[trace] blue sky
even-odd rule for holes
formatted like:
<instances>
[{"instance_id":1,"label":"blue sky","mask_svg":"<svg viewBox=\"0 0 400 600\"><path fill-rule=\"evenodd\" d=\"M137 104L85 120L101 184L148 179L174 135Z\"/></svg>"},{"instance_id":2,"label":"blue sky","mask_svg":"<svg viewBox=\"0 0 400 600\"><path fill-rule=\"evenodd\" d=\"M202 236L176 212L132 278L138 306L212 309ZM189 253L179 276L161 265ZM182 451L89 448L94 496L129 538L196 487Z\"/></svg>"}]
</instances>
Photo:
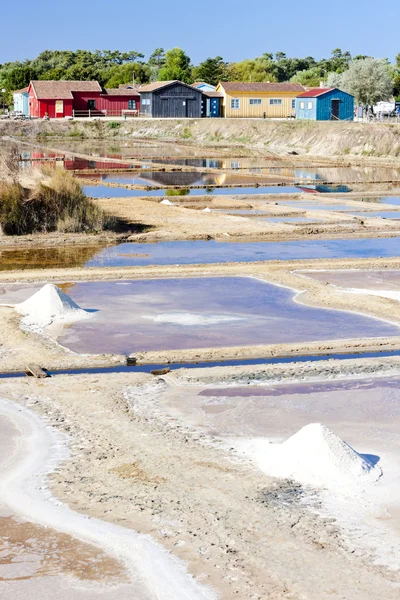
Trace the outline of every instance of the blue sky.
<instances>
[{"instance_id":1,"label":"blue sky","mask_svg":"<svg viewBox=\"0 0 400 600\"><path fill-rule=\"evenodd\" d=\"M321 0L291 0L272 2L230 1L226 0L186 2L180 0L120 3L103 0L92 2L77 0L40 0L36 2L20 0L17 4L7 3L1 9L0 63L34 57L44 49L103 49L136 50L149 55L155 47L169 48L180 45L196 64L209 56L221 55L225 60L232 61L255 57L265 52L285 51L288 56L313 56L318 59L329 56L332 49L339 47L350 52L388 58L392 61L400 50L398 28L400 9L398 0L387 0L381 5L374 0L365 0L357 3L346 0L325 3Z\"/></svg>"}]
</instances>

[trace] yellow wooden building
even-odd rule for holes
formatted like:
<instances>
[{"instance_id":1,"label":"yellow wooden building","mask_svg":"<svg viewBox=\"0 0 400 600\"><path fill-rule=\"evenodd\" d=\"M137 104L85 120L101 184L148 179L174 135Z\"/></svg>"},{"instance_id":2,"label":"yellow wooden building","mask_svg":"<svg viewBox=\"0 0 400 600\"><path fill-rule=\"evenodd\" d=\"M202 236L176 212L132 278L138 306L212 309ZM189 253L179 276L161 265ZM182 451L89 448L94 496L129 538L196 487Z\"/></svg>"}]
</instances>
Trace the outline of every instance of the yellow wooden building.
<instances>
[{"instance_id":1,"label":"yellow wooden building","mask_svg":"<svg viewBox=\"0 0 400 600\"><path fill-rule=\"evenodd\" d=\"M216 91L223 94L222 105L222 116L229 118L286 118L295 116L295 97L306 90L300 83L242 82L220 82L217 87Z\"/></svg>"}]
</instances>

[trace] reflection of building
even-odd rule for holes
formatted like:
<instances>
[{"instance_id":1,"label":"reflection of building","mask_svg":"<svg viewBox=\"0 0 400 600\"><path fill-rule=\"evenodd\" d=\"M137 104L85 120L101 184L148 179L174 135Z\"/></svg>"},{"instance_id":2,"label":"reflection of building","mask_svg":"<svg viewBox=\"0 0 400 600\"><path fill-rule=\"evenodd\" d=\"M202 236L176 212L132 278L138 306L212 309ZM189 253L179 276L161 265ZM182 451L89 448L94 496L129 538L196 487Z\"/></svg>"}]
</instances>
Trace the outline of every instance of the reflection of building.
<instances>
[{"instance_id":1,"label":"reflection of building","mask_svg":"<svg viewBox=\"0 0 400 600\"><path fill-rule=\"evenodd\" d=\"M295 116L295 99L298 94L304 91L304 87L298 83L242 82L220 82L217 87L217 91L223 94L222 109L222 116L232 118L256 117L261 118L283 118Z\"/></svg>"},{"instance_id":2,"label":"reflection of building","mask_svg":"<svg viewBox=\"0 0 400 600\"><path fill-rule=\"evenodd\" d=\"M193 186L222 185L227 177L225 173L218 174L214 173L186 172L175 172L157 172L141 173L140 178L142 184L152 186L157 185L162 187L167 186Z\"/></svg>"},{"instance_id":3,"label":"reflection of building","mask_svg":"<svg viewBox=\"0 0 400 600\"><path fill-rule=\"evenodd\" d=\"M335 88L313 88L298 95L295 102L297 119L320 120L345 120L352 121L354 117L354 96Z\"/></svg>"}]
</instances>

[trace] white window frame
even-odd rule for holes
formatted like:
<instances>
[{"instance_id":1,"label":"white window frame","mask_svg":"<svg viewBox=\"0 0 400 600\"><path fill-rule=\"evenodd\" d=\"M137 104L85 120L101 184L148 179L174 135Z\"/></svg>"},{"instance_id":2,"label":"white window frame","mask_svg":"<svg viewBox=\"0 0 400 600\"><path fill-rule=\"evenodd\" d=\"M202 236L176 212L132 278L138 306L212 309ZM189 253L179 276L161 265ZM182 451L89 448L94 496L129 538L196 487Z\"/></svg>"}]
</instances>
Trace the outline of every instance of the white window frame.
<instances>
[{"instance_id":1,"label":"white window frame","mask_svg":"<svg viewBox=\"0 0 400 600\"><path fill-rule=\"evenodd\" d=\"M240 98L231 98L230 102L230 106L231 110L239 110L240 108Z\"/></svg>"},{"instance_id":2,"label":"white window frame","mask_svg":"<svg viewBox=\"0 0 400 600\"><path fill-rule=\"evenodd\" d=\"M250 98L249 100L249 104L252 105L261 105L262 103L262 99L260 98Z\"/></svg>"},{"instance_id":3,"label":"white window frame","mask_svg":"<svg viewBox=\"0 0 400 600\"><path fill-rule=\"evenodd\" d=\"M282 105L282 99L280 98L270 98L269 100L269 104L272 105L278 106Z\"/></svg>"},{"instance_id":4,"label":"white window frame","mask_svg":"<svg viewBox=\"0 0 400 600\"><path fill-rule=\"evenodd\" d=\"M303 110L305 109L305 103L304 101L300 101L300 109Z\"/></svg>"},{"instance_id":5,"label":"white window frame","mask_svg":"<svg viewBox=\"0 0 400 600\"><path fill-rule=\"evenodd\" d=\"M142 99L141 102L142 105L150 106L150 99Z\"/></svg>"},{"instance_id":6,"label":"white window frame","mask_svg":"<svg viewBox=\"0 0 400 600\"><path fill-rule=\"evenodd\" d=\"M312 110L313 108L313 101L308 101L307 104L307 110Z\"/></svg>"}]
</instances>

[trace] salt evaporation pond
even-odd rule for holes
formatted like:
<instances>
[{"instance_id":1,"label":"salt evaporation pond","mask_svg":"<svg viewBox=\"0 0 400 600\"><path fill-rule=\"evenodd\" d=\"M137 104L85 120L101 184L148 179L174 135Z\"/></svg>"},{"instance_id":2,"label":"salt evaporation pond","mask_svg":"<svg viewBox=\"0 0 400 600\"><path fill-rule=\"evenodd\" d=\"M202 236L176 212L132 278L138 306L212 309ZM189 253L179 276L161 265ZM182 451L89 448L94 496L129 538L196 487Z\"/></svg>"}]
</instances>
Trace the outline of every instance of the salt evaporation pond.
<instances>
[{"instance_id":1,"label":"salt evaporation pond","mask_svg":"<svg viewBox=\"0 0 400 600\"><path fill-rule=\"evenodd\" d=\"M49 333L56 336L63 345L78 353L115 353L128 354L141 351L305 342L309 341L394 336L400 335L399 326L373 318L341 311L307 307L293 301L295 293L291 290L255 279L239 277L223 278L202 278L70 283L59 286L82 308L96 311L90 318L69 325L46 328ZM27 285L20 288L27 298L36 290Z\"/></svg>"},{"instance_id":2,"label":"salt evaporation pond","mask_svg":"<svg viewBox=\"0 0 400 600\"><path fill-rule=\"evenodd\" d=\"M188 195L192 196L215 195L233 195L246 194L250 195L261 194L279 194L300 193L299 188L292 186L270 186L248 187L193 188L181 189L152 189L148 190L144 189L129 189L118 187L100 186L83 186L83 190L86 195L95 198L132 197L161 196ZM144 185L152 185L148 183Z\"/></svg>"},{"instance_id":3,"label":"salt evaporation pond","mask_svg":"<svg viewBox=\"0 0 400 600\"><path fill-rule=\"evenodd\" d=\"M207 241L186 241L147 243L125 243L99 249L94 246L82 247L67 247L36 249L0 250L0 271L35 268L54 268L80 266L85 267L108 267L185 264L205 264L235 262L250 262L274 260L295 260L329 258L367 258L400 256L400 237L395 238L378 238L330 240L314 240L279 242L252 242L246 243Z\"/></svg>"},{"instance_id":4,"label":"salt evaporation pond","mask_svg":"<svg viewBox=\"0 0 400 600\"><path fill-rule=\"evenodd\" d=\"M283 179L265 175L264 178L258 176L254 181L248 176L235 173L208 173L180 171L151 171L139 173L137 177L133 176L129 173L107 174L101 176L102 181L126 185L169 186L198 186L221 185L250 184L267 184L281 183Z\"/></svg>"}]
</instances>

